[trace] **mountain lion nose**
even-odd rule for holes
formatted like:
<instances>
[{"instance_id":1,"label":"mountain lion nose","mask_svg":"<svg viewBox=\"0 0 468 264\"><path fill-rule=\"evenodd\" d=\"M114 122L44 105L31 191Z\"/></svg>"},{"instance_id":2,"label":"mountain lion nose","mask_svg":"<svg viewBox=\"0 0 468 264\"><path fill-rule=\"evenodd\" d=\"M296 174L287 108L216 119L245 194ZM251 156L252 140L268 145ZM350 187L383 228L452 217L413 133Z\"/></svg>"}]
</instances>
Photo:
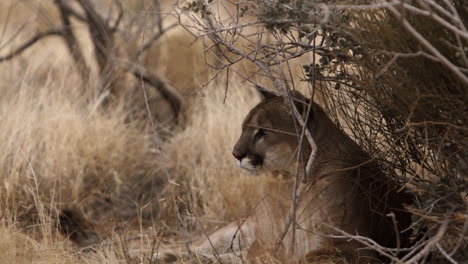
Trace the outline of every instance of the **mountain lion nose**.
<instances>
[{"instance_id":1,"label":"mountain lion nose","mask_svg":"<svg viewBox=\"0 0 468 264\"><path fill-rule=\"evenodd\" d=\"M246 155L246 154L237 150L234 150L232 153L232 154L237 160L241 161Z\"/></svg>"}]
</instances>

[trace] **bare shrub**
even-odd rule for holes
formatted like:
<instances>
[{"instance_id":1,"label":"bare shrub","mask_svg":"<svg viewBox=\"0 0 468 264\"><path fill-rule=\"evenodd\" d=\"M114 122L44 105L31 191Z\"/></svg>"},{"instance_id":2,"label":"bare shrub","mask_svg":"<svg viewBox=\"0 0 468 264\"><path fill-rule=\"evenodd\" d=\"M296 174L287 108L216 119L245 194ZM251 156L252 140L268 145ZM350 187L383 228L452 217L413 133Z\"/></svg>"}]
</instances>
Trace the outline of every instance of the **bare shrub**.
<instances>
[{"instance_id":1,"label":"bare shrub","mask_svg":"<svg viewBox=\"0 0 468 264\"><path fill-rule=\"evenodd\" d=\"M179 2L179 15L191 19L185 27L200 39L210 38L216 45L206 47L226 62L215 67L219 71L232 71L249 80L249 77L231 68L240 61L249 60L257 66L258 74L268 77L278 92L286 97L297 85L291 73L290 59L312 53L313 60L305 65L303 80L310 84L309 92L325 105L338 124L353 137L379 164L389 178L395 180L411 190L418 198L406 208L415 215L413 229L400 232L415 232L414 245L410 248L389 249L370 243L364 238L343 234L377 250L395 262L421 263L432 255L433 260L454 262L465 259L467 224L467 197L466 153L468 65L466 58L468 37L466 28L468 17L463 1L442 1L423 0L411 3L380 1L370 4L347 5L324 2L289 1L266 1L229 3L221 1L208 1ZM229 10L227 19L217 13L219 9ZM274 42L264 43L267 36L273 38ZM307 164L314 162L311 155ZM242 18L246 16L251 16L250 21ZM308 140L313 148L314 140ZM232 5L232 9L223 7Z\"/></svg>"}]
</instances>

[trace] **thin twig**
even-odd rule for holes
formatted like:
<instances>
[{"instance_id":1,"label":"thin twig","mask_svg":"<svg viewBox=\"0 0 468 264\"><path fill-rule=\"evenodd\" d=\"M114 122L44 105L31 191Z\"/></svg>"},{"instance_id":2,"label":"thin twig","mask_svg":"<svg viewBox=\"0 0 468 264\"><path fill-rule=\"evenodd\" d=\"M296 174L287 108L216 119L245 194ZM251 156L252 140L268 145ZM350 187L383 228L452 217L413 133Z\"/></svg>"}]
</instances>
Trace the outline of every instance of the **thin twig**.
<instances>
[{"instance_id":1,"label":"thin twig","mask_svg":"<svg viewBox=\"0 0 468 264\"><path fill-rule=\"evenodd\" d=\"M436 246L440 252L441 252L443 256L453 264L458 264L458 262L453 259L440 245L439 243L436 243Z\"/></svg>"},{"instance_id":2,"label":"thin twig","mask_svg":"<svg viewBox=\"0 0 468 264\"><path fill-rule=\"evenodd\" d=\"M407 264L416 263L417 263L433 249L443 237L446 233L449 221L446 219L439 228L435 236L433 236L425 246L423 249L422 249L414 256L406 262Z\"/></svg>"}]
</instances>

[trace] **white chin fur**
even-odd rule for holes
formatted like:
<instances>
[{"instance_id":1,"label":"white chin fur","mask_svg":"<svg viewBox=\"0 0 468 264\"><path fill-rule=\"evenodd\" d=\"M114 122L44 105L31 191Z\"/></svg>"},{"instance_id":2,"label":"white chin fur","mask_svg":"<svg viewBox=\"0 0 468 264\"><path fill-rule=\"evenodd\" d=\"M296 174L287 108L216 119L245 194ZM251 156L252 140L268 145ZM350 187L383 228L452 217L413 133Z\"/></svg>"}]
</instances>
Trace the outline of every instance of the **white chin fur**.
<instances>
[{"instance_id":1,"label":"white chin fur","mask_svg":"<svg viewBox=\"0 0 468 264\"><path fill-rule=\"evenodd\" d=\"M255 165L254 167L251 163L251 160L248 158L243 158L241 161L237 160L237 163L240 168L245 169L250 171L254 171L256 170Z\"/></svg>"}]
</instances>

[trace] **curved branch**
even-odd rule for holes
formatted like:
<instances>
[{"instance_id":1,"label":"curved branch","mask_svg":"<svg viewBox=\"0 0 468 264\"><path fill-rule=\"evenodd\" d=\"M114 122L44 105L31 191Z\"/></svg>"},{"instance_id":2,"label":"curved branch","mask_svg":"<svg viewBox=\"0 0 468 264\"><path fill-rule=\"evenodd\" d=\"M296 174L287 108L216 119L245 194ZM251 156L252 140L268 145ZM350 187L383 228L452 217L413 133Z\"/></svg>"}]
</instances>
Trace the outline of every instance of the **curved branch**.
<instances>
[{"instance_id":1,"label":"curved branch","mask_svg":"<svg viewBox=\"0 0 468 264\"><path fill-rule=\"evenodd\" d=\"M40 32L35 35L30 39L21 45L16 49L8 54L4 56L0 56L0 63L6 61L7 61L19 55L25 51L27 49L43 38L50 36L60 36L64 34L64 28L60 27L61 28L52 28L48 30L41 32Z\"/></svg>"},{"instance_id":2,"label":"curved branch","mask_svg":"<svg viewBox=\"0 0 468 264\"><path fill-rule=\"evenodd\" d=\"M177 90L171 85L157 76L151 73L142 67L135 68L137 69L132 69L132 73L138 78L140 78L145 82L157 89L165 100L169 102L176 118L180 115L182 109L183 103L183 98Z\"/></svg>"},{"instance_id":3,"label":"curved branch","mask_svg":"<svg viewBox=\"0 0 468 264\"><path fill-rule=\"evenodd\" d=\"M183 107L183 97L177 90L177 89L161 78L147 70L146 68L138 64L136 64L130 61L122 60L116 60L121 63L122 63L128 72L133 74L136 77L142 80L146 83L152 86L158 90L163 98L169 102L174 113L176 117L180 117L179 116Z\"/></svg>"}]
</instances>

